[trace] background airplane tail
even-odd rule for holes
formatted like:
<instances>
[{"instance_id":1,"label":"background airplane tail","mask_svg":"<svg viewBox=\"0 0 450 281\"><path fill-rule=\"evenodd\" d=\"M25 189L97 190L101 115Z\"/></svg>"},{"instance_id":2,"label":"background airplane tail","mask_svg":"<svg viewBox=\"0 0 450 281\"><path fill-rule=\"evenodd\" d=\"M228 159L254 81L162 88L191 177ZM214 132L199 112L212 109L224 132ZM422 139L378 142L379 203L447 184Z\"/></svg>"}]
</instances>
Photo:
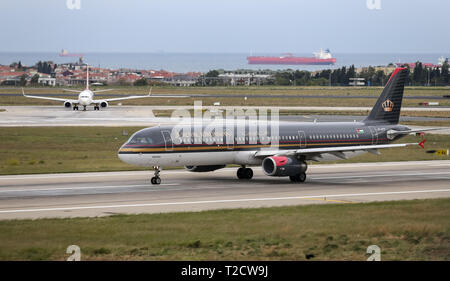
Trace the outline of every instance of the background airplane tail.
<instances>
[{"instance_id":1,"label":"background airplane tail","mask_svg":"<svg viewBox=\"0 0 450 281\"><path fill-rule=\"evenodd\" d=\"M408 68L396 68L389 79L376 103L372 109L368 117L363 121L366 123L382 123L397 124L399 120L400 113L405 83L408 76Z\"/></svg>"},{"instance_id":2,"label":"background airplane tail","mask_svg":"<svg viewBox=\"0 0 450 281\"><path fill-rule=\"evenodd\" d=\"M87 64L86 71L87 69L86 78L86 90L89 90L89 67Z\"/></svg>"}]
</instances>

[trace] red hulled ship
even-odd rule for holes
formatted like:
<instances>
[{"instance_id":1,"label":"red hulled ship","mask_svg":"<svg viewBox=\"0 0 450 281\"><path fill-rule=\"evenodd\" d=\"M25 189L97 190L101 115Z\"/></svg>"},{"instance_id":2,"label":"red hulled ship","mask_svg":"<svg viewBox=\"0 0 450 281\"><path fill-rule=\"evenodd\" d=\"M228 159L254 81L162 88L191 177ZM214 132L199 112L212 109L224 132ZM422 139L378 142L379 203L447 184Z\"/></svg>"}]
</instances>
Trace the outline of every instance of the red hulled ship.
<instances>
[{"instance_id":1,"label":"red hulled ship","mask_svg":"<svg viewBox=\"0 0 450 281\"><path fill-rule=\"evenodd\" d=\"M278 57L262 56L251 56L247 57L248 64L273 64L296 65L331 65L336 63L336 58L332 58L330 51L328 49L324 51L322 49L318 52L314 53L314 57L296 57L289 53Z\"/></svg>"}]
</instances>

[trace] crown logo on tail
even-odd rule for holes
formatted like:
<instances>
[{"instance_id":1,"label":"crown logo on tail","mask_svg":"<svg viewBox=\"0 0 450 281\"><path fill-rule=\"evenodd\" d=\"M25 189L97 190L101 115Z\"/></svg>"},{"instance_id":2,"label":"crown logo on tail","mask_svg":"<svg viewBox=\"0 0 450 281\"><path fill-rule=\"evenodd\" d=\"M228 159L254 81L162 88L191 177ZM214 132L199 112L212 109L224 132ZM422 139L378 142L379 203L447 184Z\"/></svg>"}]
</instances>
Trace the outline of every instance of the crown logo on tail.
<instances>
[{"instance_id":1,"label":"crown logo on tail","mask_svg":"<svg viewBox=\"0 0 450 281\"><path fill-rule=\"evenodd\" d=\"M388 99L382 103L382 107L385 112L390 112L392 111L394 107L394 103L390 100Z\"/></svg>"}]
</instances>

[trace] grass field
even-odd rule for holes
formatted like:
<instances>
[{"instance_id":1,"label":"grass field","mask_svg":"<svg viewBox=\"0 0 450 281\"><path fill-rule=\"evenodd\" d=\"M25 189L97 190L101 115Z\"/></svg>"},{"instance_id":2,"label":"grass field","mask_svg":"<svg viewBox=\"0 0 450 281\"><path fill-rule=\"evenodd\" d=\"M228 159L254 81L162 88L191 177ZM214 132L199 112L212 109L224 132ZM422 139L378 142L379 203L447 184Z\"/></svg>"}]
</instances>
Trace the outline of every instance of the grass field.
<instances>
[{"instance_id":1,"label":"grass field","mask_svg":"<svg viewBox=\"0 0 450 281\"><path fill-rule=\"evenodd\" d=\"M0 130L0 174L56 173L67 172L112 171L146 169L129 165L119 160L117 156L118 149L133 133L142 128L134 127L121 128L117 127L7 127ZM428 154L418 146L407 146L409 147L381 150L381 155L366 154L338 163L355 162L399 161L416 160L449 160L450 156L437 156L433 154ZM450 148L450 137L446 135L427 135L426 149L437 149ZM399 142L419 142L422 138L409 136ZM123 130L127 131L129 135L123 136Z\"/></svg>"},{"instance_id":2,"label":"grass field","mask_svg":"<svg viewBox=\"0 0 450 281\"><path fill-rule=\"evenodd\" d=\"M152 94L200 94L204 95L211 94L220 94L241 95L245 94L252 95L258 94L295 95L303 94L308 95L369 95L378 96L384 87L343 87L335 86L331 87L315 86L255 86L223 87L219 86L213 87L181 87L159 86L152 86ZM405 89L405 96L440 96L449 94L450 87L413 87L407 86ZM116 89L112 93L116 94L133 95L143 95L148 93L150 87L126 86L116 86L112 87L93 87L92 90L109 89ZM34 93L38 94L49 93L64 93L63 89L50 87L39 87L37 88L24 88L26 93ZM0 89L0 95L4 93L13 93L22 94L21 87L13 87L9 88L4 88ZM84 90L84 87L71 88L71 89Z\"/></svg>"},{"instance_id":3,"label":"grass field","mask_svg":"<svg viewBox=\"0 0 450 281\"><path fill-rule=\"evenodd\" d=\"M207 98L152 98L126 101L122 101L123 104L130 105L192 105L195 100L202 100L204 105L211 105L215 102L219 102L223 105L243 105L254 106L268 104L278 106L331 106L372 106L382 91L382 87L272 87L268 86L256 87L251 87L153 87L152 94L167 94L192 95L199 94L203 95L226 94L231 97ZM21 89L18 88L0 89L0 105L58 105L62 103L58 102L26 98L21 96L6 96L1 93L14 93L21 94ZM450 94L450 87L406 87L405 92L405 96L441 96ZM144 95L148 93L148 87L117 87L113 94L134 95ZM61 89L49 88L34 88L25 90L29 94L64 93ZM283 98L271 97L271 95L313 95L328 96L331 98ZM404 99L403 106L416 106L420 103L429 100L417 99ZM333 96L343 96L371 95L375 97L371 98L363 98L343 99L333 98ZM440 105L446 106L450 106L450 99L446 100L440 100ZM269 96L266 98L252 98L251 95L262 94ZM241 97L233 97L233 95L247 95L247 100ZM73 98L77 95L67 94L67 98ZM116 101L110 104L117 104Z\"/></svg>"},{"instance_id":4,"label":"grass field","mask_svg":"<svg viewBox=\"0 0 450 281\"><path fill-rule=\"evenodd\" d=\"M119 215L97 218L49 219L0 221L0 260L64 260L70 255L66 254L66 247L74 244L81 247L81 260L305 260L307 255L313 260L367 260L366 248L371 244L381 247L381 260L450 260L450 199L439 199L348 204L335 204L249 209L220 210L199 212L161 214Z\"/></svg>"}]
</instances>

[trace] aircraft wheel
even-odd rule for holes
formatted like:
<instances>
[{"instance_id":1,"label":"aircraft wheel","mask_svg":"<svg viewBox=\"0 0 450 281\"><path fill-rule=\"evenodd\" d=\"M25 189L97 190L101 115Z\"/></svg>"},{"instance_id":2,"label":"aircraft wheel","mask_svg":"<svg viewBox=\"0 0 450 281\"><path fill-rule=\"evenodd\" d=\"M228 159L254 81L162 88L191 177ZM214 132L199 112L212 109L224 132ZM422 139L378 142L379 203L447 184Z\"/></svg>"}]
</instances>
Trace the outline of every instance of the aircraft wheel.
<instances>
[{"instance_id":1,"label":"aircraft wheel","mask_svg":"<svg viewBox=\"0 0 450 281\"><path fill-rule=\"evenodd\" d=\"M306 173L300 173L300 174L293 176L289 176L290 180L293 182L304 182L306 179Z\"/></svg>"},{"instance_id":2,"label":"aircraft wheel","mask_svg":"<svg viewBox=\"0 0 450 281\"><path fill-rule=\"evenodd\" d=\"M250 168L239 168L237 171L237 177L240 179L251 179L253 176L253 170Z\"/></svg>"},{"instance_id":3,"label":"aircraft wheel","mask_svg":"<svg viewBox=\"0 0 450 281\"><path fill-rule=\"evenodd\" d=\"M151 179L151 183L154 185L159 185L161 183L161 179L158 177L152 177Z\"/></svg>"},{"instance_id":4,"label":"aircraft wheel","mask_svg":"<svg viewBox=\"0 0 450 281\"><path fill-rule=\"evenodd\" d=\"M253 175L253 170L250 168L245 168L244 171L245 179L252 179Z\"/></svg>"},{"instance_id":5,"label":"aircraft wheel","mask_svg":"<svg viewBox=\"0 0 450 281\"><path fill-rule=\"evenodd\" d=\"M237 171L237 175L238 179L244 179L244 174L243 172L245 168L239 168Z\"/></svg>"}]
</instances>

